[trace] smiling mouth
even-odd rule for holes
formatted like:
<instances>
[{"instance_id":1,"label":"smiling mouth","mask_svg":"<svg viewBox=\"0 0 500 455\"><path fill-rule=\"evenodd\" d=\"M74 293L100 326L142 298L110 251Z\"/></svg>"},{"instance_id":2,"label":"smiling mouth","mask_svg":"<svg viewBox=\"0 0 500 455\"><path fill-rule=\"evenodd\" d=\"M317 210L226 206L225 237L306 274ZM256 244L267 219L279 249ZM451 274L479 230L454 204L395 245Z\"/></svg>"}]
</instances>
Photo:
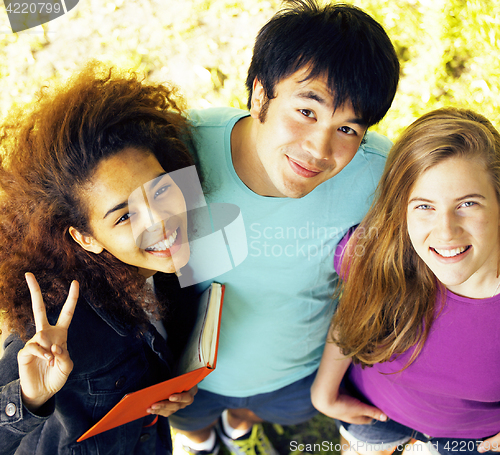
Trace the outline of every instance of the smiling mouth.
<instances>
[{"instance_id":1,"label":"smiling mouth","mask_svg":"<svg viewBox=\"0 0 500 455\"><path fill-rule=\"evenodd\" d=\"M150 246L145 249L147 251L164 251L170 249L175 242L177 238L179 227L178 229L174 231L171 235L164 239Z\"/></svg>"},{"instance_id":2,"label":"smiling mouth","mask_svg":"<svg viewBox=\"0 0 500 455\"><path fill-rule=\"evenodd\" d=\"M432 250L439 255L445 258L449 258L458 256L464 253L471 248L471 245L468 245L468 246L456 248L450 250L433 248L431 247Z\"/></svg>"},{"instance_id":3,"label":"smiling mouth","mask_svg":"<svg viewBox=\"0 0 500 455\"><path fill-rule=\"evenodd\" d=\"M323 171L320 169L311 169L307 167L303 164L296 161L288 156L287 157L288 159L291 167L294 172L299 175L303 177L310 178L315 176L321 173Z\"/></svg>"}]
</instances>

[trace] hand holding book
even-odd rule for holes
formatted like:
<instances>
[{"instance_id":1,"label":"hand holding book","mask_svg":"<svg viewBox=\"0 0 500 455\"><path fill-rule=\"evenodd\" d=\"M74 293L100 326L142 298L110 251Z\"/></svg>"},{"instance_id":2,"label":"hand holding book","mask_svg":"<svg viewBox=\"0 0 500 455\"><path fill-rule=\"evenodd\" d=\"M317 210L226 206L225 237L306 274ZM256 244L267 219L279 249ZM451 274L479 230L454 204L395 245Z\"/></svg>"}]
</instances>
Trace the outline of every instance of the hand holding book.
<instances>
[{"instance_id":1,"label":"hand holding book","mask_svg":"<svg viewBox=\"0 0 500 455\"><path fill-rule=\"evenodd\" d=\"M215 282L200 296L197 320L180 360L177 370L177 376L169 380L126 395L98 422L78 439L78 443L90 437L145 416L149 414L156 414L165 415L161 412L151 412L154 406L161 406L165 413L172 402L169 398L173 396L179 397L180 401L174 402L177 406L176 410L186 406L194 396L193 388L205 377L215 369L217 354L221 315L224 292L224 285Z\"/></svg>"},{"instance_id":2,"label":"hand holding book","mask_svg":"<svg viewBox=\"0 0 500 455\"><path fill-rule=\"evenodd\" d=\"M196 394L198 390L196 385L189 390L185 392L177 393L172 394L167 400L157 402L151 405L146 411L147 413L160 415L164 417L168 417L179 410L184 408L192 403Z\"/></svg>"}]
</instances>

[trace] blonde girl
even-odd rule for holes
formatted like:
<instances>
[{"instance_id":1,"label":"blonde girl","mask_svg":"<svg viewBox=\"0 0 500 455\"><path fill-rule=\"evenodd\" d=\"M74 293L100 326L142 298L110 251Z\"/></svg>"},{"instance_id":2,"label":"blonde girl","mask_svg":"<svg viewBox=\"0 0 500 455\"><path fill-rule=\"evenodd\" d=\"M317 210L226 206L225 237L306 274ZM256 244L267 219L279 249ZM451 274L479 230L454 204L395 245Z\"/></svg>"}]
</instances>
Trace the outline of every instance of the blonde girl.
<instances>
[{"instance_id":1,"label":"blonde girl","mask_svg":"<svg viewBox=\"0 0 500 455\"><path fill-rule=\"evenodd\" d=\"M333 321L332 330L312 392L313 403L322 412L341 421L340 431L345 439L346 449L361 453L390 452L413 438L425 442L431 452L443 453L500 451L500 329L500 279L499 275L500 241L500 135L486 118L469 110L441 109L426 114L411 125L391 150L378 190L376 199L362 224L338 245L335 267L343 279L340 303ZM347 370L343 387L340 381Z\"/></svg>"}]
</instances>

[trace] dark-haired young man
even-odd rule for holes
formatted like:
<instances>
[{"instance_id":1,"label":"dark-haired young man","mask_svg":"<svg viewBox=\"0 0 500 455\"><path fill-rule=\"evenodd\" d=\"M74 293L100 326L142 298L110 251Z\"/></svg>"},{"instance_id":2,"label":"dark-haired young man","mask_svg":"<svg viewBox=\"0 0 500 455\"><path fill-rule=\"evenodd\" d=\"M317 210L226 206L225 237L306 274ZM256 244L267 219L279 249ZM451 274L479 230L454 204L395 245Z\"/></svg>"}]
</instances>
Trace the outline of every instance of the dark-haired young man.
<instances>
[{"instance_id":1,"label":"dark-haired young man","mask_svg":"<svg viewBox=\"0 0 500 455\"><path fill-rule=\"evenodd\" d=\"M247 81L249 92L248 112L226 108L219 108L192 112L201 170L210 187L208 201L233 203L241 208L248 241L236 255L247 259L217 280L226 284L217 369L201 383L193 404L172 416L171 424L183 433L178 439L176 453L213 453L218 450L214 426L232 453L275 453L258 422L263 420L281 424L294 424L305 421L315 414L309 391L322 354L326 335L335 305L331 298L337 280L332 263L335 246L349 227L359 222L365 213L383 168L390 141L375 133L366 133L367 128L382 119L392 103L399 77L399 65L393 46L381 26L361 10L347 5L318 6L313 0L293 0L262 28L257 38Z\"/></svg>"}]
</instances>

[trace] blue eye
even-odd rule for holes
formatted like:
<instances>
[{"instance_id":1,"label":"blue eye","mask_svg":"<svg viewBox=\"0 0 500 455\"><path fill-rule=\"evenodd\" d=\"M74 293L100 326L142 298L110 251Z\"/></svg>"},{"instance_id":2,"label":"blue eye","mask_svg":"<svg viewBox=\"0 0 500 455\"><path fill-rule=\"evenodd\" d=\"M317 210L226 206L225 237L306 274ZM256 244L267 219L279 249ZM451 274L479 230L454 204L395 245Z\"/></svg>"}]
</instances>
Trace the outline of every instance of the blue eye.
<instances>
[{"instance_id":1,"label":"blue eye","mask_svg":"<svg viewBox=\"0 0 500 455\"><path fill-rule=\"evenodd\" d=\"M170 187L170 185L165 185L156 191L154 195L154 199L155 199L159 196L167 191Z\"/></svg>"},{"instance_id":2,"label":"blue eye","mask_svg":"<svg viewBox=\"0 0 500 455\"><path fill-rule=\"evenodd\" d=\"M424 210L428 210L432 209L431 205L423 204L418 206L417 205L416 209Z\"/></svg>"},{"instance_id":3,"label":"blue eye","mask_svg":"<svg viewBox=\"0 0 500 455\"><path fill-rule=\"evenodd\" d=\"M476 202L470 201L468 201L461 204L461 206L466 207L470 207L476 205Z\"/></svg>"}]
</instances>

